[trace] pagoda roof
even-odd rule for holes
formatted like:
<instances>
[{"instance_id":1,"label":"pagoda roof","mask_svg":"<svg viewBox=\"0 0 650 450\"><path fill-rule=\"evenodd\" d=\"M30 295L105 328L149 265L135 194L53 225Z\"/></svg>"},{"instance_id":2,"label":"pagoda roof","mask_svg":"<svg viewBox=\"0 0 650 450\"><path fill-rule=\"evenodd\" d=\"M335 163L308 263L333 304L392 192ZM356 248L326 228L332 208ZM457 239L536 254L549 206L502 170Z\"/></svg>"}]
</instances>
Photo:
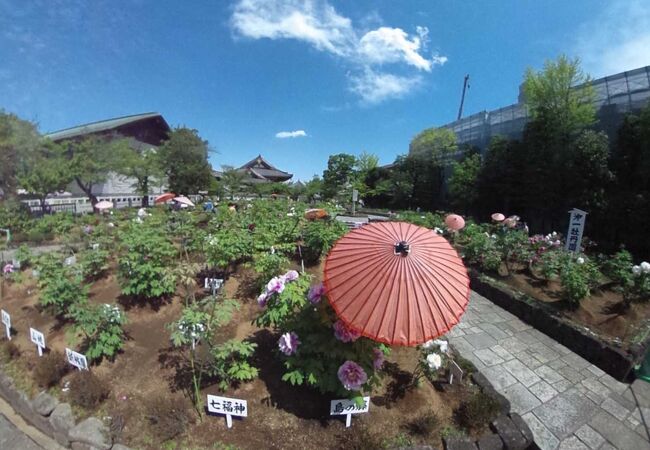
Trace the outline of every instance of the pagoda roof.
<instances>
[{"instance_id":1,"label":"pagoda roof","mask_svg":"<svg viewBox=\"0 0 650 450\"><path fill-rule=\"evenodd\" d=\"M238 170L248 172L254 178L265 180L271 180L278 179L287 180L291 178L293 174L278 169L259 154L257 157L241 166Z\"/></svg>"}]
</instances>

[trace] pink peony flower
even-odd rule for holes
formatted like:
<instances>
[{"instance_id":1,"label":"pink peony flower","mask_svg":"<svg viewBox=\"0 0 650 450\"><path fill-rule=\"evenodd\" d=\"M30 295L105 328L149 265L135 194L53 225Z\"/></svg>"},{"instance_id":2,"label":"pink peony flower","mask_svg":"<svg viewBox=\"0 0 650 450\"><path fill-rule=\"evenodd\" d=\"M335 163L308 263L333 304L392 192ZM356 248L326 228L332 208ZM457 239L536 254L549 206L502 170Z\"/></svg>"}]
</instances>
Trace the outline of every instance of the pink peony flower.
<instances>
[{"instance_id":1,"label":"pink peony flower","mask_svg":"<svg viewBox=\"0 0 650 450\"><path fill-rule=\"evenodd\" d=\"M385 360L385 356L383 352L378 348L374 348L376 349L373 349L373 366L375 370L377 370L381 369L383 365Z\"/></svg>"},{"instance_id":2,"label":"pink peony flower","mask_svg":"<svg viewBox=\"0 0 650 450\"><path fill-rule=\"evenodd\" d=\"M288 356L293 354L296 352L297 348L300 344L297 334L294 332L289 332L282 335L278 341L278 345L281 352Z\"/></svg>"},{"instance_id":3,"label":"pink peony flower","mask_svg":"<svg viewBox=\"0 0 650 450\"><path fill-rule=\"evenodd\" d=\"M257 301L260 307L265 307L268 299L268 295L267 293L263 293L258 296Z\"/></svg>"},{"instance_id":4,"label":"pink peony flower","mask_svg":"<svg viewBox=\"0 0 650 450\"><path fill-rule=\"evenodd\" d=\"M360 337L360 333L355 330L349 328L340 320L334 323L334 331L335 337L339 340L343 342L351 342L355 341Z\"/></svg>"},{"instance_id":5,"label":"pink peony flower","mask_svg":"<svg viewBox=\"0 0 650 450\"><path fill-rule=\"evenodd\" d=\"M348 360L340 366L337 373L338 377L346 390L360 390L363 385L367 382L368 377L363 368L356 363Z\"/></svg>"},{"instance_id":6,"label":"pink peony flower","mask_svg":"<svg viewBox=\"0 0 650 450\"><path fill-rule=\"evenodd\" d=\"M281 277L274 277L268 282L267 287L267 293L270 294L275 292L280 293L282 293L285 287L285 284Z\"/></svg>"},{"instance_id":7,"label":"pink peony flower","mask_svg":"<svg viewBox=\"0 0 650 450\"><path fill-rule=\"evenodd\" d=\"M8 274L13 273L15 269L13 264L11 263L7 263L3 268L3 272L4 274Z\"/></svg>"},{"instance_id":8,"label":"pink peony flower","mask_svg":"<svg viewBox=\"0 0 650 450\"><path fill-rule=\"evenodd\" d=\"M311 286L308 293L308 298L311 304L313 305L317 304L321 301L321 297L325 294L325 289L323 283L319 283L318 285Z\"/></svg>"},{"instance_id":9,"label":"pink peony flower","mask_svg":"<svg viewBox=\"0 0 650 450\"><path fill-rule=\"evenodd\" d=\"M297 280L299 276L298 272L294 270L290 270L283 276L286 282L289 282Z\"/></svg>"}]
</instances>

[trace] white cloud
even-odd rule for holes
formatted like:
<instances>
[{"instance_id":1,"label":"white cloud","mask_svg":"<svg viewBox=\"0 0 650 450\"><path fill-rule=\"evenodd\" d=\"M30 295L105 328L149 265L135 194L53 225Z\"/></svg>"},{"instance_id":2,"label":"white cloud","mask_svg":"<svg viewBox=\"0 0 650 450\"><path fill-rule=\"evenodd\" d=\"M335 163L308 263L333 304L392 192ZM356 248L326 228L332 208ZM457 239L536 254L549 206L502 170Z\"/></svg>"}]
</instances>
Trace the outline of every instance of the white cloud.
<instances>
[{"instance_id":1,"label":"white cloud","mask_svg":"<svg viewBox=\"0 0 650 450\"><path fill-rule=\"evenodd\" d=\"M341 15L325 0L238 0L231 18L231 25L235 35L253 39L295 39L309 44L317 50L327 52L341 58L351 66L354 75L348 77L351 91L359 95L365 104L375 104L387 99L402 97L421 84L423 77L388 74L388 65L406 65L421 71L430 72L434 66L443 65L448 58L435 54L425 55L429 31L426 27L417 26L412 36L402 29L382 26L364 33L355 28L350 19ZM381 19L375 14L371 20L377 24ZM378 70L377 66L382 66L382 72Z\"/></svg>"},{"instance_id":2,"label":"white cloud","mask_svg":"<svg viewBox=\"0 0 650 450\"><path fill-rule=\"evenodd\" d=\"M300 1L296 0L279 1L275 0L240 0L236 6L231 21L233 29L242 36L257 39L265 38L274 39L294 39L304 41L311 44L318 49L342 56L348 53L356 38L350 19L340 16L333 7L326 3L313 0Z\"/></svg>"},{"instance_id":3,"label":"white cloud","mask_svg":"<svg viewBox=\"0 0 650 450\"><path fill-rule=\"evenodd\" d=\"M278 138L287 138L306 137L307 133L303 130L296 130L294 131L283 131L276 133L275 137Z\"/></svg>"},{"instance_id":4,"label":"white cloud","mask_svg":"<svg viewBox=\"0 0 650 450\"><path fill-rule=\"evenodd\" d=\"M650 10L646 1L640 0L614 0L592 20L582 25L579 29L575 50L576 55L581 58L585 71L594 77L599 77L637 68L650 64Z\"/></svg>"},{"instance_id":5,"label":"white cloud","mask_svg":"<svg viewBox=\"0 0 650 450\"><path fill-rule=\"evenodd\" d=\"M374 105L390 99L402 98L422 83L422 78L418 75L411 77L403 76L399 76L387 73L376 72L367 67L361 74L353 75L349 77L351 85L350 90L360 96L364 104L369 105Z\"/></svg>"}]
</instances>

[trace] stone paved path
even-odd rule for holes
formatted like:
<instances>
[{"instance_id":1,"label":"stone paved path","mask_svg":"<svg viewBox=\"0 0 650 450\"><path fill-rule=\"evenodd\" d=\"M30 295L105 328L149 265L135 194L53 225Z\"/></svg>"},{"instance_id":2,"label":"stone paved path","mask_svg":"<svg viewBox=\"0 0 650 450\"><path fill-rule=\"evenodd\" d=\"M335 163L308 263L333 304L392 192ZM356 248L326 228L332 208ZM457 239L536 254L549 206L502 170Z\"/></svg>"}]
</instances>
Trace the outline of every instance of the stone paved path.
<instances>
[{"instance_id":1,"label":"stone paved path","mask_svg":"<svg viewBox=\"0 0 650 450\"><path fill-rule=\"evenodd\" d=\"M32 450L43 450L43 447L38 445L15 427L3 414L0 414L0 449L4 449L11 450L9 449Z\"/></svg>"},{"instance_id":2,"label":"stone paved path","mask_svg":"<svg viewBox=\"0 0 650 450\"><path fill-rule=\"evenodd\" d=\"M510 401L513 411L520 414L532 430L536 442L542 450L561 449L593 449L650 450L650 440L646 424L650 426L650 384L638 379L631 385L619 382L595 366L557 342L523 322L513 315L472 291L469 307L462 320L447 336L454 347L467 359L473 362L490 381L496 389Z\"/></svg>"}]
</instances>

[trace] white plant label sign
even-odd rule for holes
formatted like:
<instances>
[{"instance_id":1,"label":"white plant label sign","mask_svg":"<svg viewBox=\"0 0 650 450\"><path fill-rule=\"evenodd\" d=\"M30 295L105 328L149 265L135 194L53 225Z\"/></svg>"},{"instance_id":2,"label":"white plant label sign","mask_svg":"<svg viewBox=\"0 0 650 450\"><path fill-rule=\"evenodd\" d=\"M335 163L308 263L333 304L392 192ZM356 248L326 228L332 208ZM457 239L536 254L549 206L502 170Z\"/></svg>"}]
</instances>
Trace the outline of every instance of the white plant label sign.
<instances>
[{"instance_id":1,"label":"white plant label sign","mask_svg":"<svg viewBox=\"0 0 650 450\"><path fill-rule=\"evenodd\" d=\"M567 251L580 252L582 238L586 220L586 212L576 208L575 208L568 212L570 213L569 225L566 237L566 243L565 248Z\"/></svg>"},{"instance_id":2,"label":"white plant label sign","mask_svg":"<svg viewBox=\"0 0 650 450\"><path fill-rule=\"evenodd\" d=\"M351 427L351 418L352 414L366 413L369 411L370 397L363 397L363 405L359 405L352 400L346 399L342 399L332 400L330 404L330 415L346 415L346 427Z\"/></svg>"},{"instance_id":3,"label":"white plant label sign","mask_svg":"<svg viewBox=\"0 0 650 450\"><path fill-rule=\"evenodd\" d=\"M223 279L209 278L205 278L204 281L204 288L207 289L211 289L214 285L214 289L217 290L221 287L224 281Z\"/></svg>"},{"instance_id":4,"label":"white plant label sign","mask_svg":"<svg viewBox=\"0 0 650 450\"><path fill-rule=\"evenodd\" d=\"M88 370L88 365L86 356L80 353L74 351L66 347L66 355L68 362L72 365L76 367L80 370Z\"/></svg>"},{"instance_id":5,"label":"white plant label sign","mask_svg":"<svg viewBox=\"0 0 650 450\"><path fill-rule=\"evenodd\" d=\"M459 382L461 382L463 377L464 372L463 371L460 367L455 361L451 361L449 367L450 374L449 375L449 384L453 384L454 381Z\"/></svg>"},{"instance_id":6,"label":"white plant label sign","mask_svg":"<svg viewBox=\"0 0 650 450\"><path fill-rule=\"evenodd\" d=\"M43 350L45 347L45 341L44 334L41 332L35 329L30 327L30 340L37 346L38 350L39 357L43 355Z\"/></svg>"},{"instance_id":7,"label":"white plant label sign","mask_svg":"<svg viewBox=\"0 0 650 450\"><path fill-rule=\"evenodd\" d=\"M11 327L11 318L9 314L3 308L1 311L0 309L1 319L2 323L5 325L6 331L6 335L8 340L11 340L11 335L10 331Z\"/></svg>"},{"instance_id":8,"label":"white plant label sign","mask_svg":"<svg viewBox=\"0 0 650 450\"><path fill-rule=\"evenodd\" d=\"M224 414L226 417L227 428L232 428L232 416L244 417L248 417L247 401L245 400L211 395L207 395L207 407L209 412L219 414Z\"/></svg>"}]
</instances>

